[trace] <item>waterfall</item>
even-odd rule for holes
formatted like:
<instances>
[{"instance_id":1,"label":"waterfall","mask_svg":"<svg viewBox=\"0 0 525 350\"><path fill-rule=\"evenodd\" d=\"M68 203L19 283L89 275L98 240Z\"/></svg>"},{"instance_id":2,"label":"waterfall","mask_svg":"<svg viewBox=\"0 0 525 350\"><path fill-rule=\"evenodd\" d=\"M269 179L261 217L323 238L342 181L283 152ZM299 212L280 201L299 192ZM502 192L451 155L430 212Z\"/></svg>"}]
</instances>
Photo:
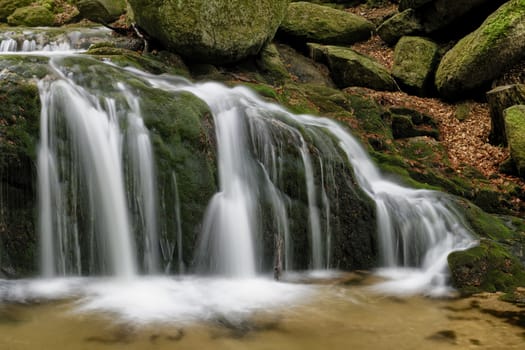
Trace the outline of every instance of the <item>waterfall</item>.
<instances>
[{"instance_id":1,"label":"waterfall","mask_svg":"<svg viewBox=\"0 0 525 350\"><path fill-rule=\"evenodd\" d=\"M386 268L380 272L390 277L402 275L412 280L408 288L398 284L393 289L425 291L446 286L447 256L452 251L469 247L472 243L468 228L446 195L435 191L409 189L384 178L359 143L344 127L329 119L307 115L295 115L276 105L265 101L245 87L228 88L218 83L191 83L182 79L151 75L134 69L123 70L114 66L115 71L133 76L149 88L175 94L190 92L208 104L214 120L217 149L218 190L208 203L195 251L193 268L200 273L247 278L269 270L269 264L277 270L291 271L297 268L324 269L333 267L333 231L332 215L343 206L334 195L337 175L334 164L349 164L361 191L375 203L381 265ZM55 80L44 79L39 85L42 103L39 175L40 230L42 235L42 267L45 276L101 273L131 277L142 271L149 274L170 270L176 255L177 271L184 272L182 218L176 171L170 173L174 194L174 208L166 208L159 197L154 149L142 116L140 96L123 82L116 82L110 96L98 97L83 84L90 80L61 67L61 59L55 58L51 62ZM307 252L298 246L296 227L304 227ZM174 227L171 241L158 234L161 227ZM159 208L173 217L158 218ZM158 220L173 220L172 226ZM269 249L274 260L268 263Z\"/></svg>"}]
</instances>

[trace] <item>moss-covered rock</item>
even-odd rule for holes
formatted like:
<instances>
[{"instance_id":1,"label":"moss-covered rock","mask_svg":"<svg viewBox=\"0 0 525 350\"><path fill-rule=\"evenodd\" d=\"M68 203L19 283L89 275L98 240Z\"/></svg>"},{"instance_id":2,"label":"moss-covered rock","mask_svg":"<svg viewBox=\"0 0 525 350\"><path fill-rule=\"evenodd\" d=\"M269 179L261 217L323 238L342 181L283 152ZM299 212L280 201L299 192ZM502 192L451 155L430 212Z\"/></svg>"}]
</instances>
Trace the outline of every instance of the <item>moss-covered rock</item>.
<instances>
[{"instance_id":1,"label":"moss-covered rock","mask_svg":"<svg viewBox=\"0 0 525 350\"><path fill-rule=\"evenodd\" d=\"M327 64L331 72L332 77L337 86L341 88L355 86L368 87L377 90L381 90L392 91L397 89L397 85L387 69L376 61L371 58L346 47L314 44L308 44L312 58L317 61Z\"/></svg>"},{"instance_id":2,"label":"moss-covered rock","mask_svg":"<svg viewBox=\"0 0 525 350\"><path fill-rule=\"evenodd\" d=\"M365 40L369 38L374 29L374 25L366 19L348 12L306 2L294 2L289 5L287 14L279 28L279 36L299 46L303 46L308 42L313 42L325 44L350 44L359 41Z\"/></svg>"},{"instance_id":3,"label":"moss-covered rock","mask_svg":"<svg viewBox=\"0 0 525 350\"><path fill-rule=\"evenodd\" d=\"M449 265L451 269L453 285L463 293L475 293L485 291L489 292L504 291L511 291L516 287L525 285L525 269L519 260L513 255L503 246L493 241L489 240L483 239L478 246L462 251L451 253L448 258Z\"/></svg>"},{"instance_id":4,"label":"moss-covered rock","mask_svg":"<svg viewBox=\"0 0 525 350\"><path fill-rule=\"evenodd\" d=\"M381 39L390 45L394 45L403 36L419 34L423 32L423 27L420 20L416 15L414 10L408 9L391 17L385 21L377 28L377 32Z\"/></svg>"},{"instance_id":5,"label":"moss-covered rock","mask_svg":"<svg viewBox=\"0 0 525 350\"><path fill-rule=\"evenodd\" d=\"M288 79L292 78L291 77L283 61L277 48L274 44L269 44L261 51L260 56L257 61L258 67L262 70L264 75L268 77L271 82L275 84L281 84Z\"/></svg>"},{"instance_id":6,"label":"moss-covered rock","mask_svg":"<svg viewBox=\"0 0 525 350\"><path fill-rule=\"evenodd\" d=\"M255 1L233 0L208 1L204 0L181 0L177 1L157 0L129 0L137 24L151 36L168 48L188 59L199 62L216 63L237 61L248 56L257 54L273 37L286 12L289 0L265 0Z\"/></svg>"},{"instance_id":7,"label":"moss-covered rock","mask_svg":"<svg viewBox=\"0 0 525 350\"><path fill-rule=\"evenodd\" d=\"M516 166L518 173L521 177L525 178L525 105L517 105L506 109L504 112L504 117L506 134L511 156L513 161Z\"/></svg>"},{"instance_id":8,"label":"moss-covered rock","mask_svg":"<svg viewBox=\"0 0 525 350\"><path fill-rule=\"evenodd\" d=\"M0 82L0 136L0 206L1 210L0 215L0 275L6 274L11 277L17 277L30 274L34 271L37 254L37 239L34 224L34 209L36 205L36 191L33 180L36 175L36 146L38 141L40 105L38 89L34 81L22 77L14 72L16 68L15 64L9 65L5 63L1 69L3 73Z\"/></svg>"},{"instance_id":9,"label":"moss-covered rock","mask_svg":"<svg viewBox=\"0 0 525 350\"><path fill-rule=\"evenodd\" d=\"M18 8L24 7L32 3L32 0L0 0L0 22L7 22L7 18Z\"/></svg>"},{"instance_id":10,"label":"moss-covered rock","mask_svg":"<svg viewBox=\"0 0 525 350\"><path fill-rule=\"evenodd\" d=\"M55 21L54 15L47 7L39 5L40 6L29 6L18 8L7 18L8 25L17 26L27 26L31 27L48 26L52 26Z\"/></svg>"},{"instance_id":11,"label":"moss-covered rock","mask_svg":"<svg viewBox=\"0 0 525 350\"><path fill-rule=\"evenodd\" d=\"M433 86L433 82L434 72L438 62L439 49L437 45L433 42L424 38L418 37L411 37L405 36L400 39L395 48L394 57L394 64L392 70L392 74L402 89L420 96L428 94Z\"/></svg>"},{"instance_id":12,"label":"moss-covered rock","mask_svg":"<svg viewBox=\"0 0 525 350\"><path fill-rule=\"evenodd\" d=\"M466 93L473 92L484 87L508 68L525 57L525 28L523 24L525 20L525 0L511 0L502 6L484 21L478 29L462 39L443 57L436 73L436 87L442 96L451 99L458 99Z\"/></svg>"},{"instance_id":13,"label":"moss-covered rock","mask_svg":"<svg viewBox=\"0 0 525 350\"><path fill-rule=\"evenodd\" d=\"M76 3L78 9L81 17L99 23L110 23L118 19L121 15L125 13L126 9L126 0L77 0Z\"/></svg>"}]
</instances>

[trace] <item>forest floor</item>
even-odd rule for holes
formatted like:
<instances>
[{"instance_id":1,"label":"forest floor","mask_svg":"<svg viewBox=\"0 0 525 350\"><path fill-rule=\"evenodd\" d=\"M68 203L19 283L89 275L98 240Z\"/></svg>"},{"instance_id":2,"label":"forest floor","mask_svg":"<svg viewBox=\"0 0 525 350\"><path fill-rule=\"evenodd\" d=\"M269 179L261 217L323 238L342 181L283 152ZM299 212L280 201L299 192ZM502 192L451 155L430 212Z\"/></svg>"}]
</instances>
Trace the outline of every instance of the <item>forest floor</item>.
<instances>
[{"instance_id":1,"label":"forest floor","mask_svg":"<svg viewBox=\"0 0 525 350\"><path fill-rule=\"evenodd\" d=\"M484 102L469 100L453 104L434 98L419 97L400 92L386 92L370 90L369 96L382 105L388 108L393 106L410 108L433 117L438 125L442 144L446 148L451 165L458 175L468 168L476 169L501 191L506 191L513 184L521 188L521 192L525 194L525 181L517 177L505 174L500 171L500 164L509 158L509 151L507 147L496 146L489 143L489 135L491 127L491 123L488 104ZM393 67L394 57L394 48L388 46L379 36L375 35L366 42L355 44L351 47L359 52L372 57L389 69ZM347 11L360 15L375 23L379 22L397 11L397 4L391 4L377 8L371 8L365 4L347 9ZM524 204L520 198L516 196L512 200L514 207L523 208Z\"/></svg>"}]
</instances>

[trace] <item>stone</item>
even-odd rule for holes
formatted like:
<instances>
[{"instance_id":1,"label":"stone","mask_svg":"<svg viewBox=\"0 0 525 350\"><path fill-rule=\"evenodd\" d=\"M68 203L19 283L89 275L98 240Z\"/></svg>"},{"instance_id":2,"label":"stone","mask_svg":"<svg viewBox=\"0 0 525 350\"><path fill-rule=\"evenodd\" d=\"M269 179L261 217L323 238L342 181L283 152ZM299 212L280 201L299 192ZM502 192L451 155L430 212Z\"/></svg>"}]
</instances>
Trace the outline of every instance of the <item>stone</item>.
<instances>
[{"instance_id":1,"label":"stone","mask_svg":"<svg viewBox=\"0 0 525 350\"><path fill-rule=\"evenodd\" d=\"M507 108L504 112L505 128L511 157L516 165L519 176L525 179L525 105L517 105Z\"/></svg>"},{"instance_id":2,"label":"stone","mask_svg":"<svg viewBox=\"0 0 525 350\"><path fill-rule=\"evenodd\" d=\"M416 16L416 12L410 8L391 17L385 21L377 28L377 32L383 41L390 45L394 45L402 36L411 35L417 35L423 33L423 27L420 21Z\"/></svg>"},{"instance_id":3,"label":"stone","mask_svg":"<svg viewBox=\"0 0 525 350\"><path fill-rule=\"evenodd\" d=\"M289 5L287 14L279 28L279 36L292 43L298 45L303 46L308 42L312 42L324 44L350 44L369 39L374 29L374 25L369 21L357 15L344 11L335 9L325 6L304 2L294 2Z\"/></svg>"},{"instance_id":4,"label":"stone","mask_svg":"<svg viewBox=\"0 0 525 350\"><path fill-rule=\"evenodd\" d=\"M85 18L92 21L105 24L110 23L118 19L121 15L125 13L126 9L126 2L123 0L78 0L76 4L82 18Z\"/></svg>"},{"instance_id":5,"label":"stone","mask_svg":"<svg viewBox=\"0 0 525 350\"><path fill-rule=\"evenodd\" d=\"M0 0L0 22L6 22L8 17L18 8L24 7L27 6L32 3L32 0Z\"/></svg>"},{"instance_id":6,"label":"stone","mask_svg":"<svg viewBox=\"0 0 525 350\"><path fill-rule=\"evenodd\" d=\"M274 44L269 44L262 50L260 55L257 61L257 65L259 69L263 71L263 74L269 78L273 84L281 84L286 80L291 78L289 74L277 48Z\"/></svg>"},{"instance_id":7,"label":"stone","mask_svg":"<svg viewBox=\"0 0 525 350\"><path fill-rule=\"evenodd\" d=\"M425 38L419 37L411 37L405 36L400 39L395 48L394 57L394 62L392 70L392 74L402 89L419 96L423 96L428 94L433 86L433 78L439 55L439 49L437 44Z\"/></svg>"},{"instance_id":8,"label":"stone","mask_svg":"<svg viewBox=\"0 0 525 350\"><path fill-rule=\"evenodd\" d=\"M486 96L489 107L491 120L491 131L489 136L489 140L492 144L507 146L507 138L505 128L504 111L508 108L520 104L525 104L525 84L512 84L508 85L498 86L486 93Z\"/></svg>"},{"instance_id":9,"label":"stone","mask_svg":"<svg viewBox=\"0 0 525 350\"><path fill-rule=\"evenodd\" d=\"M17 8L7 19L9 25L16 26L26 26L33 27L48 26L52 26L55 21L53 13L46 7L42 6L27 6L25 7Z\"/></svg>"},{"instance_id":10,"label":"stone","mask_svg":"<svg viewBox=\"0 0 525 350\"><path fill-rule=\"evenodd\" d=\"M397 89L397 85L387 69L376 61L349 48L337 46L327 46L310 43L309 45L311 57L316 61L327 64L331 72L332 78L338 87L343 88L354 86L366 87L377 90L389 91L393 91Z\"/></svg>"},{"instance_id":11,"label":"stone","mask_svg":"<svg viewBox=\"0 0 525 350\"><path fill-rule=\"evenodd\" d=\"M258 54L263 47L272 40L285 14L289 0L263 0L255 1L233 0L219 0L215 1L199 0L180 0L176 1L160 0L130 0L129 4L132 9L136 23L150 36L172 51L176 52L189 61L214 64L238 61L249 56Z\"/></svg>"},{"instance_id":12,"label":"stone","mask_svg":"<svg viewBox=\"0 0 525 350\"><path fill-rule=\"evenodd\" d=\"M459 41L454 47L445 54L436 72L436 86L442 97L449 99L458 99L469 93L475 93L485 87L494 79L501 75L505 70L525 57L525 4L525 0L511 0L502 6L484 21L479 28Z\"/></svg>"},{"instance_id":13,"label":"stone","mask_svg":"<svg viewBox=\"0 0 525 350\"><path fill-rule=\"evenodd\" d=\"M517 286L525 284L525 269L518 259L514 256L503 246L491 240L486 239L482 239L478 246L462 251L453 252L448 257L448 262L451 270L451 274L453 285L465 294L476 293L484 291L487 292L508 291L512 290Z\"/></svg>"}]
</instances>

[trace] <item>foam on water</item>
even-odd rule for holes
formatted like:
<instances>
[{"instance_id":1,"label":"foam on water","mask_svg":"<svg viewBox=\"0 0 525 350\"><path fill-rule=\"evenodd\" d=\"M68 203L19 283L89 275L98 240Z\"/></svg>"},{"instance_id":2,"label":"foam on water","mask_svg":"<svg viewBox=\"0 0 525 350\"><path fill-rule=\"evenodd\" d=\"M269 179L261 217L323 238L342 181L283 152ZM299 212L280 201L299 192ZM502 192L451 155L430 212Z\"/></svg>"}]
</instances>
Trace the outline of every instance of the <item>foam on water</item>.
<instances>
[{"instance_id":1,"label":"foam on water","mask_svg":"<svg viewBox=\"0 0 525 350\"><path fill-rule=\"evenodd\" d=\"M0 281L0 301L29 303L39 301L47 301L76 298L73 313L110 314L115 321L136 324L142 324L159 322L165 323L187 323L201 321L212 321L216 319L240 320L256 312L272 311L282 307L288 308L305 300L315 292L315 287L296 284L280 283L264 278L254 278L246 279L190 277L178 278L154 276L131 279L117 279L73 278L6 281Z\"/></svg>"}]
</instances>

